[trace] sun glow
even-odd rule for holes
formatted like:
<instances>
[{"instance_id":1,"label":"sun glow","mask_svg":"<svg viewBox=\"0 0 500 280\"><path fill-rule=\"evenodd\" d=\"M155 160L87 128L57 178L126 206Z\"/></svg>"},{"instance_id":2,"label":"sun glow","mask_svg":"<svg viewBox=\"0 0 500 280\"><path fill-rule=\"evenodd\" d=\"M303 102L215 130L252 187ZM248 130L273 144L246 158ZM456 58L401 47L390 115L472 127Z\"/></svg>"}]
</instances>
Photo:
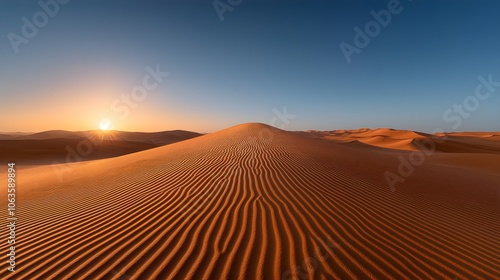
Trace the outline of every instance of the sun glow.
<instances>
[{"instance_id":1,"label":"sun glow","mask_svg":"<svg viewBox=\"0 0 500 280\"><path fill-rule=\"evenodd\" d=\"M100 130L102 131L106 131L110 129L111 127L111 121L107 119L103 119L103 121L102 119L99 125Z\"/></svg>"}]
</instances>

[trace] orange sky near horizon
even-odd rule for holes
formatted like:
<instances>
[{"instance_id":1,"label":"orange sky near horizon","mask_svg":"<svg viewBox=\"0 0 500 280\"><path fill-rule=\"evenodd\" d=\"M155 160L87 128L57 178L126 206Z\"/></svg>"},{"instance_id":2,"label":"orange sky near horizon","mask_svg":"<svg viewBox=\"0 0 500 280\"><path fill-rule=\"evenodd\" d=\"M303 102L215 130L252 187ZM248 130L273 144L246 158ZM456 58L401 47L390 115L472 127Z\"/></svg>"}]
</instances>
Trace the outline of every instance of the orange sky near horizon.
<instances>
[{"instance_id":1,"label":"orange sky near horizon","mask_svg":"<svg viewBox=\"0 0 500 280\"><path fill-rule=\"evenodd\" d=\"M200 119L198 114L186 114L178 104L180 100L170 93L166 85L147 92L147 97L143 100L135 100L130 93L136 79L131 78L127 79L118 77L132 77L126 73L121 73L109 71L96 71L92 69L84 69L87 70L61 82L47 80L41 81L25 88L23 93L7 97L9 102L17 105L3 109L3 114L9 117L9 121L1 123L0 132L40 132L50 130L84 131L100 129L100 124L103 120L110 121L110 130L152 132L181 129L202 132L208 132L224 128L224 126L217 126L213 124L221 120L216 117ZM165 103L163 99L167 94L171 103ZM201 110L199 108L193 107L194 112ZM125 100L122 96L128 96ZM178 116L182 115L182 119Z\"/></svg>"}]
</instances>

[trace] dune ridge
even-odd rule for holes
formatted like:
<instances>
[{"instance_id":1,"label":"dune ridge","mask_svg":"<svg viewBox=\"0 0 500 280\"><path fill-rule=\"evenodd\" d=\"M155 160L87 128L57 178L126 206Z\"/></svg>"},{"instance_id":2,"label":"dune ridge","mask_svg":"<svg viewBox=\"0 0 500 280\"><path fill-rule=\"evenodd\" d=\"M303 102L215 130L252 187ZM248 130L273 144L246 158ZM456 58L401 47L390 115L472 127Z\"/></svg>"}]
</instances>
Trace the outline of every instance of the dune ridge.
<instances>
[{"instance_id":1,"label":"dune ridge","mask_svg":"<svg viewBox=\"0 0 500 280\"><path fill-rule=\"evenodd\" d=\"M0 279L455 279L497 279L500 275L500 239L499 175L494 174L456 174L453 182L442 182L439 176L453 174L448 166L430 163L423 166L402 191L390 192L381 174L396 163L395 155L378 151L371 154L351 146L309 137L259 124L253 123L241 125L203 136L121 157L70 165L76 171L65 176L63 182L58 182L48 166L19 169L19 190L18 268L15 274L7 273L5 261L0 264ZM456 181L461 185L462 193L448 196L438 195L423 185L446 189L458 187ZM484 187L479 194L474 186L479 177ZM8 248L2 243L2 255L6 254ZM3 188L0 195L6 195Z\"/></svg>"}]
</instances>

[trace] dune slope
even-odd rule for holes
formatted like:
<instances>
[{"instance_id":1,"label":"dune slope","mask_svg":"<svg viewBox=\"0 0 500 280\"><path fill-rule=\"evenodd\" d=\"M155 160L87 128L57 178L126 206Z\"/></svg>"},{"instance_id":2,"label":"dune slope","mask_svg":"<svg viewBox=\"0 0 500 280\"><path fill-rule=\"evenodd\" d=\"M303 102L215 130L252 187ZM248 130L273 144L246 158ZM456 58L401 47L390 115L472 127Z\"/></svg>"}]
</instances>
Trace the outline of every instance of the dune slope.
<instances>
[{"instance_id":1,"label":"dune slope","mask_svg":"<svg viewBox=\"0 0 500 280\"><path fill-rule=\"evenodd\" d=\"M445 165L424 164L396 193L389 190L383 175L386 170L397 167L397 157L392 153L374 152L279 130L260 124L246 124L170 145L115 158L68 165L69 171L57 177L52 166L18 168L18 245L16 274L7 272L7 262L1 262L0 279L497 279L500 275L500 207L499 177L494 174L457 173ZM2 256L7 255L7 245L2 242ZM453 181L442 180L442 176L453 176ZM5 209L7 204L2 199L0 206ZM5 173L1 173L0 178L6 181ZM0 195L7 196L3 188ZM478 181L482 188L475 188Z\"/></svg>"}]
</instances>

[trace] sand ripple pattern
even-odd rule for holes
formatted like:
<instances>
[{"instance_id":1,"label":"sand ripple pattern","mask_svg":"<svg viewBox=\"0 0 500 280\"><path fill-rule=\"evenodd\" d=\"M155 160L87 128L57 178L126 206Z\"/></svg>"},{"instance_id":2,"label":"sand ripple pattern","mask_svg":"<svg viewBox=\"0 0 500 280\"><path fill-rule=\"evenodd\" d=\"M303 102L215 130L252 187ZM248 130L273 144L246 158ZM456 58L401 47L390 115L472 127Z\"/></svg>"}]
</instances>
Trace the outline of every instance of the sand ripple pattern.
<instances>
[{"instance_id":1,"label":"sand ripple pattern","mask_svg":"<svg viewBox=\"0 0 500 280\"><path fill-rule=\"evenodd\" d=\"M1 261L0 279L498 279L500 275L500 222L498 209L467 201L427 199L402 192L391 193L383 180L383 170L382 163L364 162L363 154L355 149L282 131L258 124L245 124L202 137L131 155L74 166L75 171L67 176L61 185L56 179L42 181L36 194L23 193L23 186L19 184L17 273L7 272L7 262ZM2 256L7 255L7 246L2 241ZM89 175L73 180L73 173Z\"/></svg>"}]
</instances>

